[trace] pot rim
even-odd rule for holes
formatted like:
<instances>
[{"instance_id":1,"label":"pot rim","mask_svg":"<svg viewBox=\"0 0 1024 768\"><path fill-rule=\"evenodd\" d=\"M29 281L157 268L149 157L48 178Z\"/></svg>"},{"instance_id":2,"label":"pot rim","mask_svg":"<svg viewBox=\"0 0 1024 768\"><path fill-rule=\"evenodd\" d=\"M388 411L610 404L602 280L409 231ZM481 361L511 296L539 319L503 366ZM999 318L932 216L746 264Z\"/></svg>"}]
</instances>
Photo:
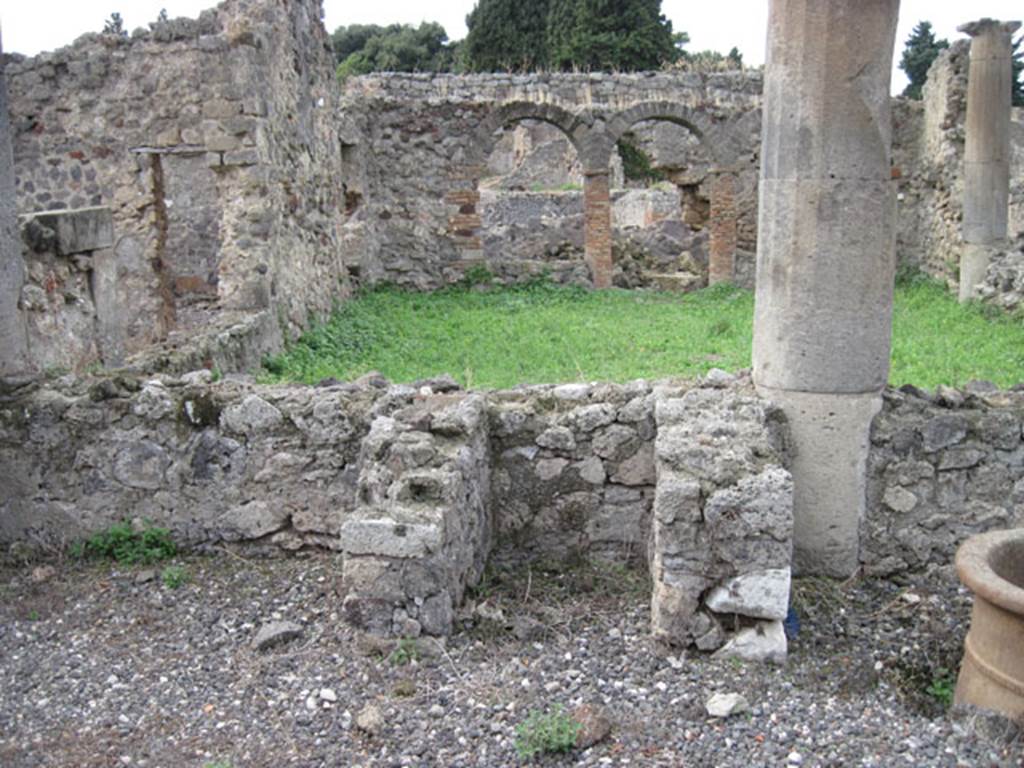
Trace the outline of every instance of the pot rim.
<instances>
[{"instance_id":1,"label":"pot rim","mask_svg":"<svg viewBox=\"0 0 1024 768\"><path fill-rule=\"evenodd\" d=\"M1006 610L1019 615L1024 615L1024 586L1017 586L995 572L991 565L991 556L996 549L1010 542L1020 542L1021 549L1024 553L1024 527L1013 529L992 531L972 536L961 545L956 554L955 563L960 580L976 595Z\"/></svg>"}]
</instances>

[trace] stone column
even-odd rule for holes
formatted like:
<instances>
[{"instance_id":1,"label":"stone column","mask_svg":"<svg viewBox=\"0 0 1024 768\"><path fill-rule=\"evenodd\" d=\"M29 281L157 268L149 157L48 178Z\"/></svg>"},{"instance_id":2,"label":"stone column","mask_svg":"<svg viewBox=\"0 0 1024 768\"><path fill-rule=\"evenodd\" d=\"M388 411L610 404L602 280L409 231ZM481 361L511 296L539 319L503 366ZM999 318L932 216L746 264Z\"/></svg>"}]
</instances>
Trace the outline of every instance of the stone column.
<instances>
[{"instance_id":1,"label":"stone column","mask_svg":"<svg viewBox=\"0 0 1024 768\"><path fill-rule=\"evenodd\" d=\"M16 215L13 151L2 46L0 41L0 375L8 375L25 371L29 368L26 322L18 306L24 280L24 262Z\"/></svg>"},{"instance_id":2,"label":"stone column","mask_svg":"<svg viewBox=\"0 0 1024 768\"><path fill-rule=\"evenodd\" d=\"M708 281L710 285L733 281L737 240L736 173L723 170L714 174L711 184L709 225L710 233Z\"/></svg>"},{"instance_id":3,"label":"stone column","mask_svg":"<svg viewBox=\"0 0 1024 768\"><path fill-rule=\"evenodd\" d=\"M788 416L793 437L794 517L794 566L803 572L847 577L858 568L858 531L865 504L865 473L870 423L881 404L880 393L888 377L894 272L895 195L890 169L890 75L899 0L771 0L765 73L753 355L754 381L760 393L779 404Z\"/></svg>"},{"instance_id":4,"label":"stone column","mask_svg":"<svg viewBox=\"0 0 1024 768\"><path fill-rule=\"evenodd\" d=\"M585 259L591 271L594 289L611 288L613 270L612 247L612 235L609 178L609 172L605 170L597 172L585 171L584 176L584 249Z\"/></svg>"},{"instance_id":5,"label":"stone column","mask_svg":"<svg viewBox=\"0 0 1024 768\"><path fill-rule=\"evenodd\" d=\"M1019 22L1004 23L987 18L960 26L958 30L972 36L968 83L964 181L963 250L960 263L959 298L961 302L974 298L976 286L984 281L992 252L1005 245L1007 234L1010 146L1010 123L1012 76L1012 35L1020 26Z\"/></svg>"}]
</instances>

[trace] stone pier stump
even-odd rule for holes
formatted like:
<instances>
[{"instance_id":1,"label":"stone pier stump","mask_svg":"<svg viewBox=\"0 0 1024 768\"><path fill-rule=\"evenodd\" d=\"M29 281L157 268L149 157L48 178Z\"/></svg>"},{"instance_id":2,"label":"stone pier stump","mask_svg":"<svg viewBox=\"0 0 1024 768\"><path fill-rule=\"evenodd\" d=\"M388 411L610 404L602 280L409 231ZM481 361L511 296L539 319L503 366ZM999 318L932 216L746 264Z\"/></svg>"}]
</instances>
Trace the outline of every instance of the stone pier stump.
<instances>
[{"instance_id":1,"label":"stone pier stump","mask_svg":"<svg viewBox=\"0 0 1024 768\"><path fill-rule=\"evenodd\" d=\"M865 508L865 470L870 422L880 406L880 393L888 376L894 272L894 191L890 169L890 74L899 2L895 0L771 0L764 96L753 357L754 379L760 393L780 405L790 421L796 456L792 469L794 484L794 565L802 572L846 577L858 568L858 527Z\"/></svg>"},{"instance_id":2,"label":"stone pier stump","mask_svg":"<svg viewBox=\"0 0 1024 768\"><path fill-rule=\"evenodd\" d=\"M963 250L960 263L959 298L961 302L974 298L977 285L983 282L993 251L1005 246L1007 234L1010 152L1010 129L1012 74L1012 35L1020 26L1020 22L1001 22L986 18L960 26L958 30L972 37L968 82L964 184Z\"/></svg>"}]
</instances>

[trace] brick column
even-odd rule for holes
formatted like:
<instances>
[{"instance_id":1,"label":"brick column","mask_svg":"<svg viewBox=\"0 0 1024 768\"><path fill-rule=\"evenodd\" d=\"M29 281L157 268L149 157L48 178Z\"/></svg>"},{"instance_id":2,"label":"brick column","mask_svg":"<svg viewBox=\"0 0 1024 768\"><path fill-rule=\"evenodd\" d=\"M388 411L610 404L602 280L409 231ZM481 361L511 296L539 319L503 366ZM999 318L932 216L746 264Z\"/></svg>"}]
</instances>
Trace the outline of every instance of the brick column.
<instances>
[{"instance_id":1,"label":"brick column","mask_svg":"<svg viewBox=\"0 0 1024 768\"><path fill-rule=\"evenodd\" d=\"M24 262L17 224L14 176L14 161L2 46L0 41L0 375L8 375L24 371L29 367L28 352L28 340L25 319L18 306L21 292L24 282Z\"/></svg>"},{"instance_id":2,"label":"brick column","mask_svg":"<svg viewBox=\"0 0 1024 768\"><path fill-rule=\"evenodd\" d=\"M462 254L460 266L464 269L474 265L483 263L483 253L480 232L482 221L478 208L480 199L478 180L485 170L485 166L473 165L466 165L453 170L449 180L450 187L443 198L449 209L448 230L449 236Z\"/></svg>"},{"instance_id":3,"label":"brick column","mask_svg":"<svg viewBox=\"0 0 1024 768\"><path fill-rule=\"evenodd\" d=\"M733 281L735 256L737 239L736 174L730 171L718 171L712 178L710 194L710 209L709 224L710 234L708 279L709 285Z\"/></svg>"},{"instance_id":4,"label":"brick column","mask_svg":"<svg viewBox=\"0 0 1024 768\"><path fill-rule=\"evenodd\" d=\"M613 270L611 212L610 201L609 174L606 170L602 172L586 172L584 176L584 243L585 259L591 271L594 289L611 288Z\"/></svg>"},{"instance_id":5,"label":"brick column","mask_svg":"<svg viewBox=\"0 0 1024 768\"><path fill-rule=\"evenodd\" d=\"M899 0L771 0L764 92L752 377L759 392L782 407L788 418L794 446L794 563L802 572L847 577L859 567L859 524L865 508L865 476L871 419L878 410L889 367L894 272L895 190L891 175L890 76Z\"/></svg>"},{"instance_id":6,"label":"brick column","mask_svg":"<svg viewBox=\"0 0 1024 768\"><path fill-rule=\"evenodd\" d=\"M959 26L960 31L972 36L968 83L964 180L963 251L960 262L959 297L961 302L974 298L976 286L984 281L992 252L1006 245L1008 214L1012 69L1012 35L1020 26L1019 22L1002 23L989 18Z\"/></svg>"}]
</instances>

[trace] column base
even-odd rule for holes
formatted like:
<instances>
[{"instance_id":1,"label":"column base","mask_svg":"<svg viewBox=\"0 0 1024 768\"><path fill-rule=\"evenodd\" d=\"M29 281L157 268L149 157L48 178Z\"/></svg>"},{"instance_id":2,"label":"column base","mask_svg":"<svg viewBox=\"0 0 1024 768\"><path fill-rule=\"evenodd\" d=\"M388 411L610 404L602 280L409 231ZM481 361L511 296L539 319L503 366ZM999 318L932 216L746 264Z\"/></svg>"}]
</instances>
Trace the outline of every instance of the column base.
<instances>
[{"instance_id":1,"label":"column base","mask_svg":"<svg viewBox=\"0 0 1024 768\"><path fill-rule=\"evenodd\" d=\"M882 402L880 393L846 394L812 393L776 389L758 386L758 392L781 407L787 416L792 440L792 473L794 485L794 572L799 575L818 575L843 578L853 575L859 568L859 528L865 512L866 473L871 421L880 410Z\"/></svg>"},{"instance_id":2,"label":"column base","mask_svg":"<svg viewBox=\"0 0 1024 768\"><path fill-rule=\"evenodd\" d=\"M999 250L998 246L966 243L961 255L959 269L959 285L958 297L961 304L978 297L978 286L984 282L993 253Z\"/></svg>"}]
</instances>

